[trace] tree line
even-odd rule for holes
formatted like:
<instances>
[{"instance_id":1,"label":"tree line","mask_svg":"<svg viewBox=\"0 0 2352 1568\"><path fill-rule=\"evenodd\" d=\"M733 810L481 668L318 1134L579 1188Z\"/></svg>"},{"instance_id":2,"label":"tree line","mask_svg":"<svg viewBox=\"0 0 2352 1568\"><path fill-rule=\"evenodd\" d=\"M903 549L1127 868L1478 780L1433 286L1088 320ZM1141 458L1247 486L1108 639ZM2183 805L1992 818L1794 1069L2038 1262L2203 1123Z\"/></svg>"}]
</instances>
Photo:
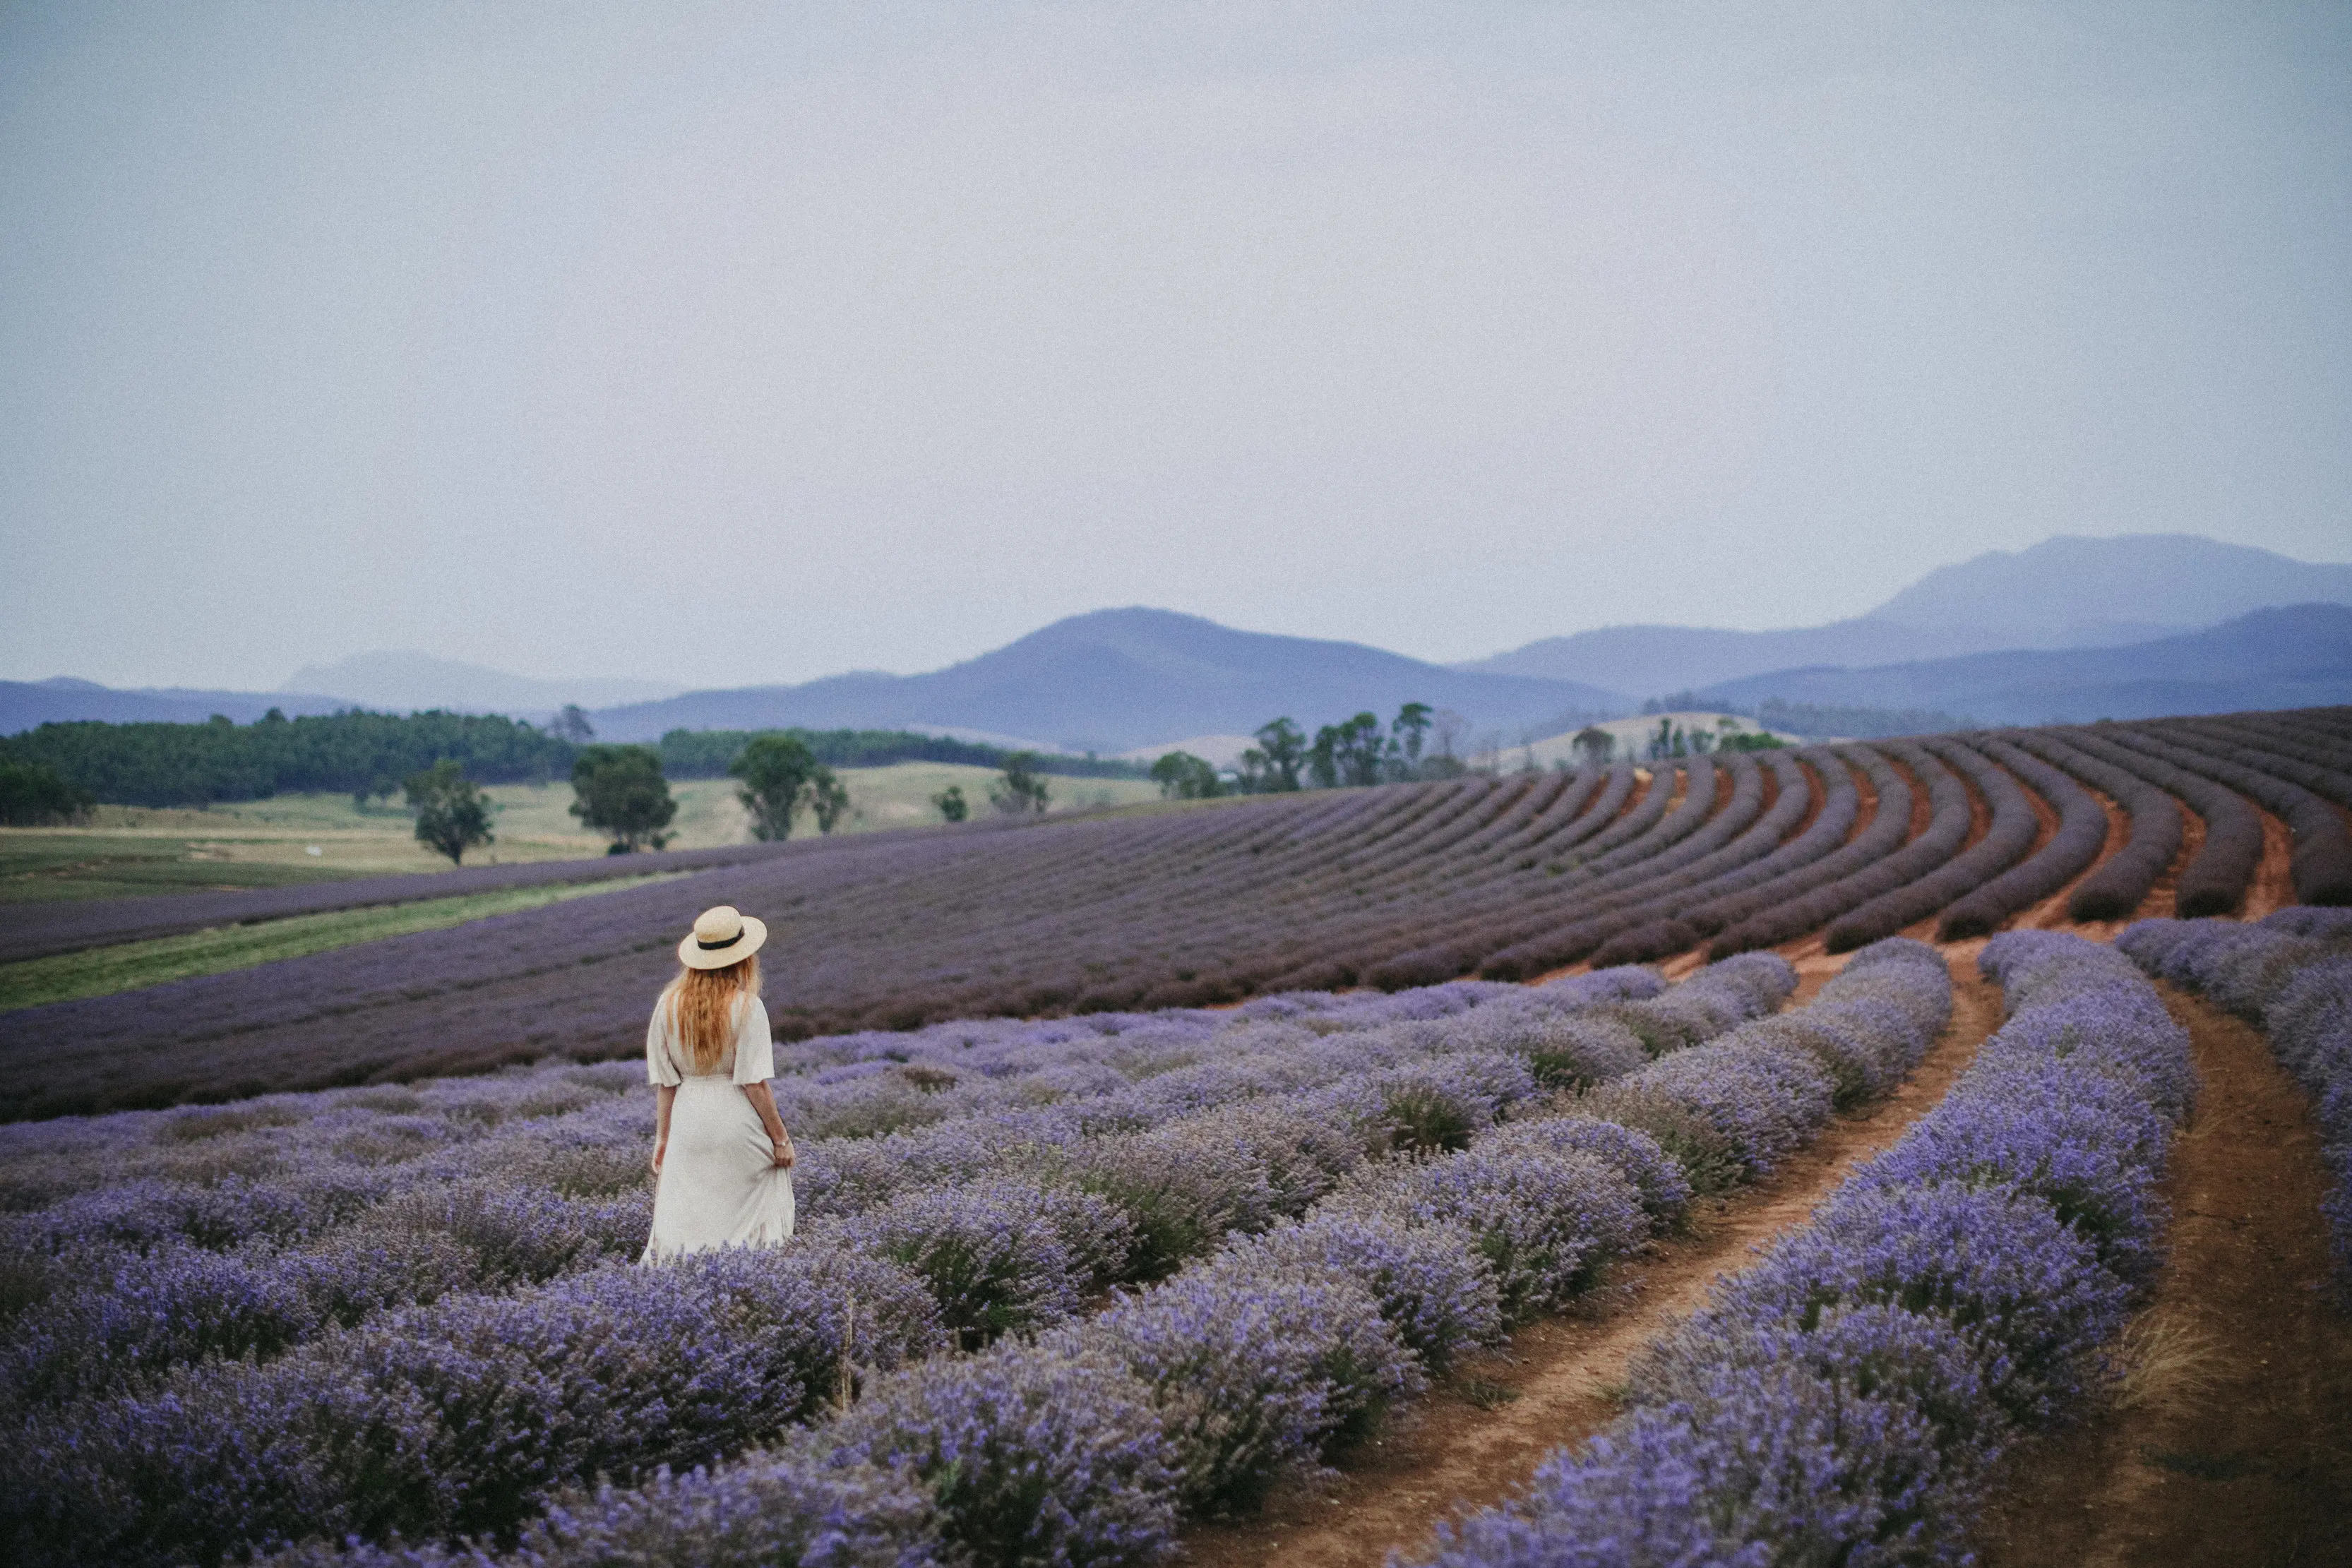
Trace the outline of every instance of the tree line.
<instances>
[{"instance_id":1,"label":"tree line","mask_svg":"<svg viewBox=\"0 0 2352 1568\"><path fill-rule=\"evenodd\" d=\"M403 716L357 710L289 719L275 708L261 720L242 727L217 716L205 724L69 722L47 724L0 741L0 815L12 821L67 818L90 802L155 807L195 806L297 792L348 792L359 800L396 795L409 779L446 758L476 783L550 782L567 778L594 733L583 716L572 708L544 728L505 717L432 711ZM724 778L756 736L784 735L796 738L818 766L841 769L921 759L1003 768L1012 754L1001 748L899 730L670 731L653 751L667 778ZM1030 773L1140 778L1139 766L1119 760L1024 755Z\"/></svg>"},{"instance_id":2,"label":"tree line","mask_svg":"<svg viewBox=\"0 0 2352 1568\"><path fill-rule=\"evenodd\" d=\"M1177 749L1154 761L1149 774L1168 799L1200 799L1229 794L1260 794L1452 778L1469 770L1453 748L1464 727L1459 717L1418 702L1407 702L1385 727L1371 710L1318 727L1311 738L1293 718L1282 716L1259 727L1229 776L1201 758Z\"/></svg>"}]
</instances>

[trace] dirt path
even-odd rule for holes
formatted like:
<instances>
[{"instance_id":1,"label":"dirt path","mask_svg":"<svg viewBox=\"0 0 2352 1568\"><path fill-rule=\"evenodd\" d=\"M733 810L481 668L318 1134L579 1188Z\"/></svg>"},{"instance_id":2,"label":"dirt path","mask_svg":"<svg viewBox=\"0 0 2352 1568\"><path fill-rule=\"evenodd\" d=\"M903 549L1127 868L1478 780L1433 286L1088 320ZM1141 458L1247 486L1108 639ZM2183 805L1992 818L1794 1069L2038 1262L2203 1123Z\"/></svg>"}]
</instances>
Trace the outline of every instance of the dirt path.
<instances>
[{"instance_id":1,"label":"dirt path","mask_svg":"<svg viewBox=\"0 0 2352 1568\"><path fill-rule=\"evenodd\" d=\"M2126 1338L2133 1354L2117 1405L2094 1421L2015 1455L1993 1495L2009 1494L1984 1532L1983 1568L2034 1568L2052 1563L2108 1568L2208 1563L2264 1568L2352 1563L2352 1317L2332 1304L2326 1236L2317 1206L2326 1185L2308 1103L2252 1029L2186 995L2167 990L2168 1006L2189 1029L2204 1086L2193 1123L2177 1145L2167 1188L2173 1208L2172 1251L2155 1301Z\"/></svg>"},{"instance_id":2,"label":"dirt path","mask_svg":"<svg viewBox=\"0 0 2352 1568\"><path fill-rule=\"evenodd\" d=\"M1336 1484L1277 1496L1261 1517L1241 1524L1196 1526L1185 1539L1185 1561L1212 1568L1377 1568L1392 1549L1411 1552L1426 1544L1438 1520L1500 1499L1528 1478L1544 1453L1589 1436L1618 1413L1610 1393L1635 1351L1657 1333L1669 1317L1693 1309L1716 1276L1746 1266L1754 1248L1801 1222L1857 1162L1882 1150L1942 1096L2001 1017L2000 991L1976 976L1974 942L1949 949L1956 990L1955 1022L1907 1082L1860 1117L1836 1122L1771 1179L1695 1217L1690 1234L1656 1244L1644 1260L1620 1270L1611 1290L1579 1317L1542 1321L1520 1332L1505 1353L1476 1358L1346 1462ZM1816 990L1835 962L1805 977Z\"/></svg>"}]
</instances>

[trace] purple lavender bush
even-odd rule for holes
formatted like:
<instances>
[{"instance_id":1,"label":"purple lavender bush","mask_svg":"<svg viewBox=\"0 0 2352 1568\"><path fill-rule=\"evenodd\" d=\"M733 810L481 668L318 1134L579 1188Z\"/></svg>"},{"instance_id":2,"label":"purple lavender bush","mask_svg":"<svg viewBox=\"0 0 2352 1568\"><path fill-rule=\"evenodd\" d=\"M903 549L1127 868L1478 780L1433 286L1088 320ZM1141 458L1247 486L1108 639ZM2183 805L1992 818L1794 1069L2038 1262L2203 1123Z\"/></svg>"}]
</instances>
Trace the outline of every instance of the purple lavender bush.
<instances>
[{"instance_id":1,"label":"purple lavender bush","mask_svg":"<svg viewBox=\"0 0 2352 1568\"><path fill-rule=\"evenodd\" d=\"M1303 1269L1337 1271L1368 1289L1380 1312L1424 1366L1441 1372L1461 1351L1498 1343L1505 1336L1501 1298L1491 1265L1480 1255L1469 1232L1440 1224L1406 1224L1382 1215L1325 1209L1297 1223L1280 1225L1261 1236L1236 1239L1218 1255L1217 1264L1244 1275L1275 1278Z\"/></svg>"},{"instance_id":2,"label":"purple lavender bush","mask_svg":"<svg viewBox=\"0 0 2352 1568\"><path fill-rule=\"evenodd\" d=\"M1610 1164L1581 1152L1548 1153L1530 1148L1474 1149L1463 1153L1400 1164L1338 1197L1342 1209L1389 1217L1410 1223L1451 1226L1465 1232L1494 1270L1507 1321L1521 1322L1567 1303L1591 1287L1610 1261L1635 1249L1649 1229L1633 1186Z\"/></svg>"},{"instance_id":3,"label":"purple lavender bush","mask_svg":"<svg viewBox=\"0 0 2352 1568\"><path fill-rule=\"evenodd\" d=\"M1420 1368L1369 1290L1337 1269L1297 1264L1267 1268L1264 1253L1227 1253L1119 1302L1056 1343L1100 1352L1150 1386L1177 1464L1179 1501L1190 1511L1223 1513L1253 1507L1277 1478L1309 1470L1328 1447L1366 1432L1388 1406L1422 1391Z\"/></svg>"},{"instance_id":4,"label":"purple lavender bush","mask_svg":"<svg viewBox=\"0 0 2352 1568\"><path fill-rule=\"evenodd\" d=\"M836 1461L908 1473L931 1503L941 1540L956 1557L979 1568L1119 1568L1160 1563L1173 1552L1177 1519L1178 1458L1161 1427L1150 1389L1105 1354L1007 1342L971 1357L927 1360L877 1382L860 1404L825 1430L823 1441Z\"/></svg>"},{"instance_id":5,"label":"purple lavender bush","mask_svg":"<svg viewBox=\"0 0 2352 1568\"><path fill-rule=\"evenodd\" d=\"M983 1344L1010 1333L1045 1327L1071 1315L1097 1280L1107 1280L1124 1261L1133 1233L1123 1216L1101 1198L1076 1191L1050 1192L1029 1183L1000 1179L971 1186L933 1188L914 1192L843 1226L839 1236L845 1248L890 1260L923 1279L933 1291L943 1324L967 1345Z\"/></svg>"}]
</instances>

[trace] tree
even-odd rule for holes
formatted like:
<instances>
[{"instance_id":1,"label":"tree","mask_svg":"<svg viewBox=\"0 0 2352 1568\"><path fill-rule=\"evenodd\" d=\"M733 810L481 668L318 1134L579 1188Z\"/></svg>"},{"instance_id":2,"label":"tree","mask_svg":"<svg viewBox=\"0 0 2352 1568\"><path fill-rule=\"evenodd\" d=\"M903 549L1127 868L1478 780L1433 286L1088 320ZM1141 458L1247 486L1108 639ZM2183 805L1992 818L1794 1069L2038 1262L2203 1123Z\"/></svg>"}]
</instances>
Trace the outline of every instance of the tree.
<instances>
[{"instance_id":1,"label":"tree","mask_svg":"<svg viewBox=\"0 0 2352 1568\"><path fill-rule=\"evenodd\" d=\"M1000 778L990 784L989 796L992 805L1002 814L1015 816L1045 812L1050 800L1046 781L1035 772L1036 753L1023 751L1008 757Z\"/></svg>"},{"instance_id":2,"label":"tree","mask_svg":"<svg viewBox=\"0 0 2352 1568\"><path fill-rule=\"evenodd\" d=\"M786 840L791 831L792 821L818 773L831 778L801 738L788 734L770 732L752 736L728 768L730 775L743 781L736 796L751 816L754 838L763 841Z\"/></svg>"},{"instance_id":3,"label":"tree","mask_svg":"<svg viewBox=\"0 0 2352 1568\"><path fill-rule=\"evenodd\" d=\"M430 768L413 775L404 782L408 806L416 815L415 833L416 840L461 865L463 854L468 848L495 841L490 824L490 802L454 759L442 758Z\"/></svg>"},{"instance_id":4,"label":"tree","mask_svg":"<svg viewBox=\"0 0 2352 1568\"><path fill-rule=\"evenodd\" d=\"M677 813L677 803L670 794L656 751L644 746L593 745L583 747L574 761L572 779L577 798L570 810L586 826L607 833L613 840L608 854L630 853L646 846L660 850L671 835L663 832Z\"/></svg>"},{"instance_id":5,"label":"tree","mask_svg":"<svg viewBox=\"0 0 2352 1568\"><path fill-rule=\"evenodd\" d=\"M15 827L72 823L85 817L94 802L89 795L75 787L51 768L39 762L0 755L0 822Z\"/></svg>"},{"instance_id":6,"label":"tree","mask_svg":"<svg viewBox=\"0 0 2352 1568\"><path fill-rule=\"evenodd\" d=\"M550 733L558 738L574 745L584 745L593 740L595 732L583 709L577 704L568 704L562 708L550 725Z\"/></svg>"},{"instance_id":7,"label":"tree","mask_svg":"<svg viewBox=\"0 0 2352 1568\"><path fill-rule=\"evenodd\" d=\"M829 835L849 814L850 801L847 790L829 768L819 764L810 780L811 807L821 834Z\"/></svg>"},{"instance_id":8,"label":"tree","mask_svg":"<svg viewBox=\"0 0 2352 1568\"><path fill-rule=\"evenodd\" d=\"M948 823L961 823L969 818L970 806L960 785L951 784L931 797L931 801Z\"/></svg>"},{"instance_id":9,"label":"tree","mask_svg":"<svg viewBox=\"0 0 2352 1568\"><path fill-rule=\"evenodd\" d=\"M1320 787L1371 785L1380 782L1385 754L1381 724L1371 712L1360 712L1340 724L1320 727L1308 754L1308 768Z\"/></svg>"},{"instance_id":10,"label":"tree","mask_svg":"<svg viewBox=\"0 0 2352 1568\"><path fill-rule=\"evenodd\" d=\"M1402 706L1390 727L1400 748L1408 773L1418 771L1426 734L1434 723L1434 710L1428 705L1417 702L1408 702Z\"/></svg>"},{"instance_id":11,"label":"tree","mask_svg":"<svg viewBox=\"0 0 2352 1568\"><path fill-rule=\"evenodd\" d=\"M1612 760L1615 747L1615 742L1611 733L1596 725L1589 725L1573 736L1571 747L1581 761L1590 766L1603 766Z\"/></svg>"},{"instance_id":12,"label":"tree","mask_svg":"<svg viewBox=\"0 0 2352 1568\"><path fill-rule=\"evenodd\" d=\"M1150 777L1160 786L1162 798L1192 800L1214 798L1222 792L1216 769L1203 758L1181 750L1174 750L1161 756L1151 767Z\"/></svg>"},{"instance_id":13,"label":"tree","mask_svg":"<svg viewBox=\"0 0 2352 1568\"><path fill-rule=\"evenodd\" d=\"M1254 735L1259 745L1243 754L1244 776L1252 782L1251 792L1295 791L1301 787L1300 773L1307 758L1307 743L1303 732L1290 718L1283 716L1259 727Z\"/></svg>"}]
</instances>

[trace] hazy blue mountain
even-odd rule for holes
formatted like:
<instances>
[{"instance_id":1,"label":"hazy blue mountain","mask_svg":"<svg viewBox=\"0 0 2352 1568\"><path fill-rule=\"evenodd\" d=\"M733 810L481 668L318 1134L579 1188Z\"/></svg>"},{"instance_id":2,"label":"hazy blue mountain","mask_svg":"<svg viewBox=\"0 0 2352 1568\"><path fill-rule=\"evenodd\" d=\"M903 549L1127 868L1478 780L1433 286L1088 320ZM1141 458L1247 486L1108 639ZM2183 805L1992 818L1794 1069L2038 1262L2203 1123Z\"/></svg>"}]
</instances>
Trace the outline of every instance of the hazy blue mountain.
<instances>
[{"instance_id":1,"label":"hazy blue mountain","mask_svg":"<svg viewBox=\"0 0 2352 1568\"><path fill-rule=\"evenodd\" d=\"M1829 706L1937 709L1968 715L1984 724L2027 725L2352 704L2352 609L2339 604L2310 604L2257 611L2208 629L2116 648L2003 652L1858 669L1789 670L1717 684L1701 693L1709 700L1744 710L1770 699Z\"/></svg>"},{"instance_id":2,"label":"hazy blue mountain","mask_svg":"<svg viewBox=\"0 0 2352 1568\"><path fill-rule=\"evenodd\" d=\"M216 713L243 724L257 720L273 706L291 716L331 713L354 706L350 698L309 693L256 693L177 688L117 689L68 676L36 682L0 682L0 734L15 734L47 722L79 721L202 723Z\"/></svg>"},{"instance_id":3,"label":"hazy blue mountain","mask_svg":"<svg viewBox=\"0 0 2352 1568\"><path fill-rule=\"evenodd\" d=\"M1586 682L1645 696L1661 695L1804 666L1869 667L2011 649L2117 647L2212 625L2258 608L2312 602L2352 603L2352 566L2300 562L2268 551L2181 535L2142 535L2098 539L2063 536L2015 553L1996 551L1931 572L1864 616L1819 627L1759 632L1648 625L1614 627L1543 640L1461 669Z\"/></svg>"},{"instance_id":4,"label":"hazy blue mountain","mask_svg":"<svg viewBox=\"0 0 2352 1568\"><path fill-rule=\"evenodd\" d=\"M691 693L664 701L609 708L592 716L601 738L651 739L672 727L716 728L948 726L1034 737L1068 750L1112 753L1186 736L1247 731L1285 714L1309 728L1370 708L1387 719L1405 701L1421 701L1464 714L1475 731L1549 728L1574 716L1622 713L1632 706L1622 693L1580 684L1452 670L1360 644L1234 631L1197 616L1133 607L1066 618L974 660L910 677L861 671L801 685Z\"/></svg>"},{"instance_id":5,"label":"hazy blue mountain","mask_svg":"<svg viewBox=\"0 0 2352 1568\"><path fill-rule=\"evenodd\" d=\"M483 666L440 659L413 650L359 653L330 665L303 667L286 683L286 691L333 691L370 708L404 713L431 709L516 716L551 714L570 703L589 708L659 699L685 690L679 683L641 679L589 678L545 680L512 674Z\"/></svg>"}]
</instances>

